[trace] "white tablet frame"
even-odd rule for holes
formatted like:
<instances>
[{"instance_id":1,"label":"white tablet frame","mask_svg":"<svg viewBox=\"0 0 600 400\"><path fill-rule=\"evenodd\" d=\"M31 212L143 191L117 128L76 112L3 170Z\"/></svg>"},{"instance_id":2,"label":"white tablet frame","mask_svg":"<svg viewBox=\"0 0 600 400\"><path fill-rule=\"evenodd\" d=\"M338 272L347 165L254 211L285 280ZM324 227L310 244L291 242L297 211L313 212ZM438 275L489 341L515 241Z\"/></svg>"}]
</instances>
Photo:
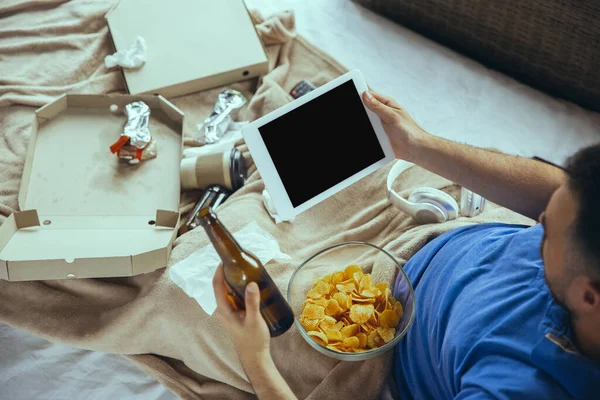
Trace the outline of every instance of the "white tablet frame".
<instances>
[{"instance_id":1,"label":"white tablet frame","mask_svg":"<svg viewBox=\"0 0 600 400\"><path fill-rule=\"evenodd\" d=\"M362 93L368 89L360 70L353 70L341 76L304 95L298 99L279 108L245 126L242 133L257 168L264 182L280 218L284 220L289 220L361 179L395 159L389 139L382 126L380 118L365 106L365 110L385 156L373 164L349 177L296 207L293 206L265 144L260 134L259 128L318 97L323 94L347 82L352 80L362 102ZM296 138L296 140L309 140L304 138ZM293 141L290 141L290 146L293 146ZM302 184L309 184L308 180Z\"/></svg>"}]
</instances>

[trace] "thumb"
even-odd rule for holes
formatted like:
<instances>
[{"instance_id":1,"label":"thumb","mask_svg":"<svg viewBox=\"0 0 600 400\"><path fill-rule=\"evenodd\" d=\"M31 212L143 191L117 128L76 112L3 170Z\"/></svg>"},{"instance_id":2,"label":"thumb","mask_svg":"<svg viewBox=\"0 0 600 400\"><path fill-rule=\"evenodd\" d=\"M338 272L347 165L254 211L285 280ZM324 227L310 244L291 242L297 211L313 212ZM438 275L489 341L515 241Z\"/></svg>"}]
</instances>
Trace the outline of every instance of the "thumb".
<instances>
[{"instance_id":1,"label":"thumb","mask_svg":"<svg viewBox=\"0 0 600 400\"><path fill-rule=\"evenodd\" d=\"M379 116L384 123L390 123L397 119L396 111L394 108L390 107L377 99L371 92L367 90L363 94L363 100L365 104L368 108Z\"/></svg>"},{"instance_id":2,"label":"thumb","mask_svg":"<svg viewBox=\"0 0 600 400\"><path fill-rule=\"evenodd\" d=\"M250 282L246 287L245 294L245 298L246 318L254 319L257 318L263 318L260 314L260 293L258 285L254 282Z\"/></svg>"}]
</instances>

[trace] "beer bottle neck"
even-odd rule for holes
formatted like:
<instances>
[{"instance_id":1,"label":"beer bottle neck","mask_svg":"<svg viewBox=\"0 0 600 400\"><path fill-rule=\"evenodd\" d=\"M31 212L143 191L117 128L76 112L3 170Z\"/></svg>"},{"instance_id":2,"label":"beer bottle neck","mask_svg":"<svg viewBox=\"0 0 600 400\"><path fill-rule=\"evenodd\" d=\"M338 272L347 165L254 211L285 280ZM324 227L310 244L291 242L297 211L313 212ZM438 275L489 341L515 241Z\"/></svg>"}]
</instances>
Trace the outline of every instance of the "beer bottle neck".
<instances>
[{"instance_id":1,"label":"beer bottle neck","mask_svg":"<svg viewBox=\"0 0 600 400\"><path fill-rule=\"evenodd\" d=\"M208 208L203 208L198 213L199 222L205 230L210 240L221 259L224 263L229 262L234 262L239 259L243 250L233 236L221 223L213 212Z\"/></svg>"}]
</instances>

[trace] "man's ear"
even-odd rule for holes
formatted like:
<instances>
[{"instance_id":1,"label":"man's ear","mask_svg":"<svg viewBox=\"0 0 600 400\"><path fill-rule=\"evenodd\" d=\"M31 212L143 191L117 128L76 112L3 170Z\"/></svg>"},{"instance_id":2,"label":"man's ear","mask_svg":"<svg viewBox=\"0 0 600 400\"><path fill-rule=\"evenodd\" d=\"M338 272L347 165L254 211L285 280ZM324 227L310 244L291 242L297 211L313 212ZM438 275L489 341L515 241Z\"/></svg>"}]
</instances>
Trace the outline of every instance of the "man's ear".
<instances>
[{"instance_id":1,"label":"man's ear","mask_svg":"<svg viewBox=\"0 0 600 400\"><path fill-rule=\"evenodd\" d=\"M575 278L576 293L575 294L575 305L581 314L600 314L600 282L596 282L585 276L580 276Z\"/></svg>"}]
</instances>

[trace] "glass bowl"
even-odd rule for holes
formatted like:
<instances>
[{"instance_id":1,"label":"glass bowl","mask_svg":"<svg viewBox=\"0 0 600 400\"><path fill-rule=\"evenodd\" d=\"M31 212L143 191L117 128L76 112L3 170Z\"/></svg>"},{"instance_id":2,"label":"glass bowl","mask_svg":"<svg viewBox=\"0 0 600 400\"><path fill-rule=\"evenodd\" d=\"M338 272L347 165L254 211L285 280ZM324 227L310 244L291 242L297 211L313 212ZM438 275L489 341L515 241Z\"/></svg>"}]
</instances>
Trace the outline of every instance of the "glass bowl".
<instances>
[{"instance_id":1,"label":"glass bowl","mask_svg":"<svg viewBox=\"0 0 600 400\"><path fill-rule=\"evenodd\" d=\"M412 324L415 312L415 300L413 288L406 274L397 261L391 254L375 245L363 242L344 242L324 249L312 256L297 268L290 279L287 294L287 298L295 316L295 324L301 335L314 349L327 356L344 361L360 361L370 359L380 355L392 349L401 339L405 335ZM343 271L348 265L357 264L364 273L371 273L375 283L386 282L404 309L404 313L396 329L395 337L389 342L378 348L358 353L349 353L332 350L316 342L307 332L298 319L302 312L302 306L306 299L306 295L315 282L327 274L331 274L337 271Z\"/></svg>"}]
</instances>

